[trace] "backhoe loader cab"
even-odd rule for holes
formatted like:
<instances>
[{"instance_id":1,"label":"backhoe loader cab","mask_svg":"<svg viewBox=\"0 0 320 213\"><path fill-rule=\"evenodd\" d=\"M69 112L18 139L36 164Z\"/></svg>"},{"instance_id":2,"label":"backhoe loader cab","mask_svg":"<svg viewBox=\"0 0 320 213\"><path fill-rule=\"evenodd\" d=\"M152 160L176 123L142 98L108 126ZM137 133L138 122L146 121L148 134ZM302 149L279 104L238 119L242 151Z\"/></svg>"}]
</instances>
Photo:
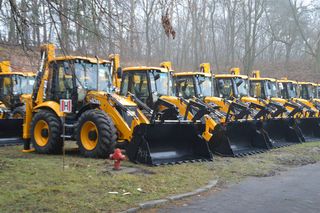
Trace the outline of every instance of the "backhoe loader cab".
<instances>
[{"instance_id":1,"label":"backhoe loader cab","mask_svg":"<svg viewBox=\"0 0 320 213\"><path fill-rule=\"evenodd\" d=\"M210 97L215 96L214 91L214 87L213 85L214 83L210 74L203 73L199 72L186 72L182 73L176 73L173 81L175 93L178 97L182 97L186 99L190 99L194 97Z\"/></svg>"},{"instance_id":2,"label":"backhoe loader cab","mask_svg":"<svg viewBox=\"0 0 320 213\"><path fill-rule=\"evenodd\" d=\"M220 74L215 76L217 88L217 91L219 95L219 97L227 99L234 98L239 98L247 96L249 96L249 84L248 77L243 75L227 74Z\"/></svg>"},{"instance_id":3,"label":"backhoe loader cab","mask_svg":"<svg viewBox=\"0 0 320 213\"><path fill-rule=\"evenodd\" d=\"M298 85L296 81L281 79L282 80L277 80L278 88L279 88L281 97L283 97L285 99L291 99L299 97L299 90Z\"/></svg>"},{"instance_id":4,"label":"backhoe loader cab","mask_svg":"<svg viewBox=\"0 0 320 213\"><path fill-rule=\"evenodd\" d=\"M5 104L5 105L9 110L13 111L15 108L24 105L22 104L20 96L24 94L31 94L34 82L34 76L32 75L27 75L23 73L0 73L0 101ZM22 119L23 115L23 114L19 115ZM18 116L14 114L13 117L14 117Z\"/></svg>"},{"instance_id":5,"label":"backhoe loader cab","mask_svg":"<svg viewBox=\"0 0 320 213\"><path fill-rule=\"evenodd\" d=\"M310 82L298 82L299 89L300 91L300 95L299 97L303 99L310 100L316 99L318 97L317 92L317 84Z\"/></svg>"},{"instance_id":6,"label":"backhoe loader cab","mask_svg":"<svg viewBox=\"0 0 320 213\"><path fill-rule=\"evenodd\" d=\"M31 94L34 82L35 74L31 73L23 72L12 72L11 68L10 61L2 61L0 64L0 103L2 103L4 111L0 117L2 118L23 118L24 114L24 105L21 100L21 95L26 94Z\"/></svg>"},{"instance_id":7,"label":"backhoe loader cab","mask_svg":"<svg viewBox=\"0 0 320 213\"><path fill-rule=\"evenodd\" d=\"M11 67L9 61L2 61L0 64L0 146L2 145L19 144L23 142L21 138L22 132L22 127L23 119L25 112L25 108L24 104L21 99L22 95L31 94L34 81L34 73L18 72L12 72Z\"/></svg>"},{"instance_id":8,"label":"backhoe loader cab","mask_svg":"<svg viewBox=\"0 0 320 213\"><path fill-rule=\"evenodd\" d=\"M276 80L277 79L267 78L250 78L250 96L257 98L267 99L269 100L273 98L278 98L279 96Z\"/></svg>"},{"instance_id":9,"label":"backhoe loader cab","mask_svg":"<svg viewBox=\"0 0 320 213\"><path fill-rule=\"evenodd\" d=\"M170 74L167 69L158 67L131 67L123 69L122 82L120 90L120 95L126 95L129 93L133 94L141 101L149 107L153 108L155 104L159 97L164 96L169 96L171 92L172 88L172 84L169 80Z\"/></svg>"}]
</instances>

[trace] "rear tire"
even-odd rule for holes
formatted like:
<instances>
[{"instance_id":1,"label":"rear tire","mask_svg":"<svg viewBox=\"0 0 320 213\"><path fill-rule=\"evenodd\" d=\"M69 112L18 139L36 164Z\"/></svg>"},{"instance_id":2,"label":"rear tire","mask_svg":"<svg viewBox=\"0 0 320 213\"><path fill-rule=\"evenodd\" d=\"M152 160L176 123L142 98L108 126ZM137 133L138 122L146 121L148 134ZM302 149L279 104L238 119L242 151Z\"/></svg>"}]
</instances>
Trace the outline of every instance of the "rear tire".
<instances>
[{"instance_id":1,"label":"rear tire","mask_svg":"<svg viewBox=\"0 0 320 213\"><path fill-rule=\"evenodd\" d=\"M61 135L62 126L60 120L53 112L45 110L41 110L35 114L31 123L31 142L37 152L43 154L60 154L62 151L63 144L62 140Z\"/></svg>"},{"instance_id":2,"label":"rear tire","mask_svg":"<svg viewBox=\"0 0 320 213\"><path fill-rule=\"evenodd\" d=\"M76 134L77 142L79 146L80 153L85 157L98 158L108 158L113 151L116 143L117 135L117 131L111 118L104 112L96 109L92 109L84 112L79 118L76 127Z\"/></svg>"}]
</instances>

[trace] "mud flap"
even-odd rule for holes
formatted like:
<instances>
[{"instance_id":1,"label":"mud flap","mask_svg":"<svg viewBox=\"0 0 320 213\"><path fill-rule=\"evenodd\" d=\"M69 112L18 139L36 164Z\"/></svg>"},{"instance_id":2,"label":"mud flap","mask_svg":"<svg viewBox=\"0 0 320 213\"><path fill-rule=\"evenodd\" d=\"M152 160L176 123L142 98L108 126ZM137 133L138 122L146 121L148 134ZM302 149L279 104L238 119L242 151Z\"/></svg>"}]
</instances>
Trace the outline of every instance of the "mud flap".
<instances>
[{"instance_id":1,"label":"mud flap","mask_svg":"<svg viewBox=\"0 0 320 213\"><path fill-rule=\"evenodd\" d=\"M23 119L0 119L0 146L13 145L19 144L23 144L22 134L23 130Z\"/></svg>"},{"instance_id":2,"label":"mud flap","mask_svg":"<svg viewBox=\"0 0 320 213\"><path fill-rule=\"evenodd\" d=\"M297 125L301 131L303 137L305 142L318 141L320 141L320 118L301 118L296 120Z\"/></svg>"},{"instance_id":3,"label":"mud flap","mask_svg":"<svg viewBox=\"0 0 320 213\"><path fill-rule=\"evenodd\" d=\"M145 124L141 124L134 129L133 137L127 148L126 152L131 162L140 163L151 165L173 164L186 162L205 161L212 160L212 154L205 140L201 139L199 135L204 129L204 124L197 124L190 122L163 122L165 123Z\"/></svg>"},{"instance_id":4,"label":"mud flap","mask_svg":"<svg viewBox=\"0 0 320 213\"><path fill-rule=\"evenodd\" d=\"M273 147L273 148L277 148L291 145L299 143L302 143L304 140L301 134L300 130L297 126L294 119L290 118L286 119L272 119L263 121L262 124L263 129L268 133L269 139L269 145Z\"/></svg>"},{"instance_id":5,"label":"mud flap","mask_svg":"<svg viewBox=\"0 0 320 213\"><path fill-rule=\"evenodd\" d=\"M215 153L219 155L225 156L240 157L244 156L263 152L269 149L268 143L268 137L265 132L261 130L255 121L234 121L230 122L223 126L218 124L213 133L213 136L209 143L211 150Z\"/></svg>"}]
</instances>

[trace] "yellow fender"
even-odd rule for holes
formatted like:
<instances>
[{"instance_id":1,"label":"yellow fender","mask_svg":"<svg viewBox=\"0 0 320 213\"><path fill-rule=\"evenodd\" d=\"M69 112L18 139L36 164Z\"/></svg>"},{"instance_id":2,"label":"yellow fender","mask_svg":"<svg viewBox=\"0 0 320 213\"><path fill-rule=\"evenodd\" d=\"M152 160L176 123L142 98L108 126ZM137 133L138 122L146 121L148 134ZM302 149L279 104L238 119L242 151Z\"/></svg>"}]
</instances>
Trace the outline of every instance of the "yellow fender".
<instances>
[{"instance_id":1,"label":"yellow fender","mask_svg":"<svg viewBox=\"0 0 320 213\"><path fill-rule=\"evenodd\" d=\"M47 101L45 102L44 102L40 104L39 104L35 107L33 109L34 112L39 110L42 109L49 109L55 112L58 117L63 117L64 115L64 113L60 111L60 105L57 103L53 101Z\"/></svg>"}]
</instances>

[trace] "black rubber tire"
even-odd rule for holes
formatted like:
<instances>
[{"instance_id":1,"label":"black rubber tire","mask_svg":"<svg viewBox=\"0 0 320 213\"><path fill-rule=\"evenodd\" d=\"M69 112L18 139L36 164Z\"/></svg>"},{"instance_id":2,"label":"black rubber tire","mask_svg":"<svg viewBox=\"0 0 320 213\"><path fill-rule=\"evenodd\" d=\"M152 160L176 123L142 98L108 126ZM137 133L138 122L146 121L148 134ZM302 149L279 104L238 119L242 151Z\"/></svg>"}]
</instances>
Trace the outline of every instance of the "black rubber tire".
<instances>
[{"instance_id":1,"label":"black rubber tire","mask_svg":"<svg viewBox=\"0 0 320 213\"><path fill-rule=\"evenodd\" d=\"M77 143L79 147L80 154L85 157L98 158L108 158L110 154L114 151L114 148L116 144L117 135L117 131L111 118L104 112L98 109L92 109L84 112L79 118L76 127L76 135ZM93 122L96 126L98 133L98 142L96 146L93 150L87 150L83 145L81 141L81 129L83 124L88 121Z\"/></svg>"},{"instance_id":2,"label":"black rubber tire","mask_svg":"<svg viewBox=\"0 0 320 213\"><path fill-rule=\"evenodd\" d=\"M54 113L50 111L46 110L40 110L39 112L35 113L31 122L31 142L37 153L46 154L60 154L62 153L63 143L61 136L62 131L62 127L61 122L58 116ZM39 146L36 141L33 132L34 134L34 129L36 125L40 120L44 120L48 124L49 128L49 138L47 144L44 146Z\"/></svg>"},{"instance_id":3,"label":"black rubber tire","mask_svg":"<svg viewBox=\"0 0 320 213\"><path fill-rule=\"evenodd\" d=\"M20 118L24 118L25 114L25 108L24 106L20 106L18 107L17 107L13 110L11 114L11 118L16 118L15 115L20 115L19 118L22 117Z\"/></svg>"}]
</instances>

